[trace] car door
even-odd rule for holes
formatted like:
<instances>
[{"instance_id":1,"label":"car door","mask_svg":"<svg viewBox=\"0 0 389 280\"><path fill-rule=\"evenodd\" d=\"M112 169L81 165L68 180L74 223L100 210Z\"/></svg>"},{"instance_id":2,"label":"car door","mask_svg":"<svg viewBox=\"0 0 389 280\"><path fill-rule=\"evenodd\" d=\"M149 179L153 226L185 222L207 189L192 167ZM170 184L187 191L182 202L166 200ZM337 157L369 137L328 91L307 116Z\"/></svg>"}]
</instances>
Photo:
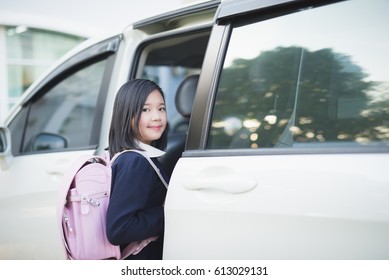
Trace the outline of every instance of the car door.
<instances>
[{"instance_id":1,"label":"car door","mask_svg":"<svg viewBox=\"0 0 389 280\"><path fill-rule=\"evenodd\" d=\"M387 74L389 39L386 28L389 23L385 13L389 6L386 0L324 1L231 1L222 3L217 14L197 90L185 152L173 171L165 206L166 223L164 249L164 259L387 259L389 255L389 178L386 171L389 164L389 78Z\"/></svg>"},{"instance_id":2,"label":"car door","mask_svg":"<svg viewBox=\"0 0 389 280\"><path fill-rule=\"evenodd\" d=\"M148 33L139 43L134 54L134 60L131 65L130 78L140 78L153 80L160 85L164 93L167 112L167 141L165 149L165 155L159 159L164 166L167 174L171 174L177 161L181 156L184 149L194 96L197 85L198 77L200 73L213 24L213 18L220 1L207 1L186 6L179 10L174 11L149 20L134 23L134 32L144 32Z\"/></svg>"},{"instance_id":3,"label":"car door","mask_svg":"<svg viewBox=\"0 0 389 280\"><path fill-rule=\"evenodd\" d=\"M119 37L114 37L102 42L94 44L64 61L26 94L19 107L8 120L7 128L3 130L3 140L7 137L9 142L2 148L1 161L4 169L0 171L0 259L63 259L56 217L57 197L57 191L63 175L71 162L82 154L93 154L99 143L103 111L116 50L120 41Z\"/></svg>"}]
</instances>

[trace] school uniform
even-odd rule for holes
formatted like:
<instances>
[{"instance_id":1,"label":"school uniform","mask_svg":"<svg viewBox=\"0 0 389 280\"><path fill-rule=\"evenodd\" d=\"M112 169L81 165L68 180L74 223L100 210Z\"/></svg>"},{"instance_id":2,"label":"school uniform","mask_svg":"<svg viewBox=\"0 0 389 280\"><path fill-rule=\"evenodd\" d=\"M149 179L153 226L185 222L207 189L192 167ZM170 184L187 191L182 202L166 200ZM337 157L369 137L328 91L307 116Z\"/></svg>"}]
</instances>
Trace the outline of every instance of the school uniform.
<instances>
[{"instance_id":1,"label":"school uniform","mask_svg":"<svg viewBox=\"0 0 389 280\"><path fill-rule=\"evenodd\" d=\"M126 259L162 259L164 224L164 210L163 206L165 199L167 190L154 169L145 157L135 152L127 152L118 156L112 166L112 186L110 202L107 212L107 236L110 242L115 245L121 245L122 250L128 244L132 242L142 240L154 236L160 236L157 240L152 242L147 246L137 255L131 255ZM147 144L140 143L141 147L160 170L166 182L168 182L169 178L156 158L161 156L165 153Z\"/></svg>"}]
</instances>

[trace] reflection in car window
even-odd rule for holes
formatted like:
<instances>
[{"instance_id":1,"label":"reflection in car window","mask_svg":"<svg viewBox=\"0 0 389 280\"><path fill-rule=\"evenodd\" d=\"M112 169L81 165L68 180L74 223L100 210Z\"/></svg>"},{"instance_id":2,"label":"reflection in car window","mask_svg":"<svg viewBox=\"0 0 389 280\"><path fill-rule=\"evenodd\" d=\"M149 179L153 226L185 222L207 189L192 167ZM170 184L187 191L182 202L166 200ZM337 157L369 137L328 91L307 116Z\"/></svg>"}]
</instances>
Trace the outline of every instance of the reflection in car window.
<instances>
[{"instance_id":1,"label":"reflection in car window","mask_svg":"<svg viewBox=\"0 0 389 280\"><path fill-rule=\"evenodd\" d=\"M49 133L52 135L58 135L58 139L66 138L65 148L70 148L85 147L95 143L90 143L90 138L96 105L104 71L106 60L104 60L80 70L59 83L51 89L43 96L31 105L26 132L23 151L28 152L34 151L34 142L40 135Z\"/></svg>"},{"instance_id":2,"label":"reflection in car window","mask_svg":"<svg viewBox=\"0 0 389 280\"><path fill-rule=\"evenodd\" d=\"M236 28L233 29L217 92L208 144L208 148L259 148L282 147L316 147L347 145L389 145L389 79L386 68L389 63L389 36L386 29L389 24L385 11L389 10L389 2L384 0L358 0L338 3Z\"/></svg>"}]
</instances>

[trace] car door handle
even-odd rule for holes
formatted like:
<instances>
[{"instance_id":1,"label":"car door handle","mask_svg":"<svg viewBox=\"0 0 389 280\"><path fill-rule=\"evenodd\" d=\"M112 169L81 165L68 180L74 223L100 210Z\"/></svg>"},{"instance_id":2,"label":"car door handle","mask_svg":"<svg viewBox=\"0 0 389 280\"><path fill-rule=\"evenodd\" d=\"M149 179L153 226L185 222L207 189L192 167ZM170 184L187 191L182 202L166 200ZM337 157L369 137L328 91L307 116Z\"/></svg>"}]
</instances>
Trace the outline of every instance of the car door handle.
<instances>
[{"instance_id":1,"label":"car door handle","mask_svg":"<svg viewBox=\"0 0 389 280\"><path fill-rule=\"evenodd\" d=\"M237 194L247 192L253 190L257 186L257 182L251 178L246 175L236 174L227 174L215 176L204 176L190 177L183 181L182 184L185 189L194 191L199 190L216 190L225 192L233 194Z\"/></svg>"}]
</instances>

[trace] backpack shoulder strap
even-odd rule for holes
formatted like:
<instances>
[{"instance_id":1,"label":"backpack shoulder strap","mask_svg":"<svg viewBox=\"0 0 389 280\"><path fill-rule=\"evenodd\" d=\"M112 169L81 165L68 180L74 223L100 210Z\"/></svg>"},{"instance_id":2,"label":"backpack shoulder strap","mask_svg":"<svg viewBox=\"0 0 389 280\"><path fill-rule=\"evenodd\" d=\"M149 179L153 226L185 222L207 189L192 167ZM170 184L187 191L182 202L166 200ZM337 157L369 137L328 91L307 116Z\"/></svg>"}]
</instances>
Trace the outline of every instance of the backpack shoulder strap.
<instances>
[{"instance_id":1,"label":"backpack shoulder strap","mask_svg":"<svg viewBox=\"0 0 389 280\"><path fill-rule=\"evenodd\" d=\"M167 183L163 177L159 169L154 163L151 159L145 152L139 150L135 150L136 149L132 150L125 150L114 155L114 156L111 161L111 166L115 160L123 153L128 152L135 152L140 154L146 158L150 164L154 169L159 177L166 188L168 188L168 184Z\"/></svg>"},{"instance_id":2,"label":"backpack shoulder strap","mask_svg":"<svg viewBox=\"0 0 389 280\"><path fill-rule=\"evenodd\" d=\"M131 150L138 153L144 156L148 161L154 169L159 177L166 188L168 188L168 184L166 182L157 166L156 166L149 156L143 152L138 150Z\"/></svg>"}]
</instances>

